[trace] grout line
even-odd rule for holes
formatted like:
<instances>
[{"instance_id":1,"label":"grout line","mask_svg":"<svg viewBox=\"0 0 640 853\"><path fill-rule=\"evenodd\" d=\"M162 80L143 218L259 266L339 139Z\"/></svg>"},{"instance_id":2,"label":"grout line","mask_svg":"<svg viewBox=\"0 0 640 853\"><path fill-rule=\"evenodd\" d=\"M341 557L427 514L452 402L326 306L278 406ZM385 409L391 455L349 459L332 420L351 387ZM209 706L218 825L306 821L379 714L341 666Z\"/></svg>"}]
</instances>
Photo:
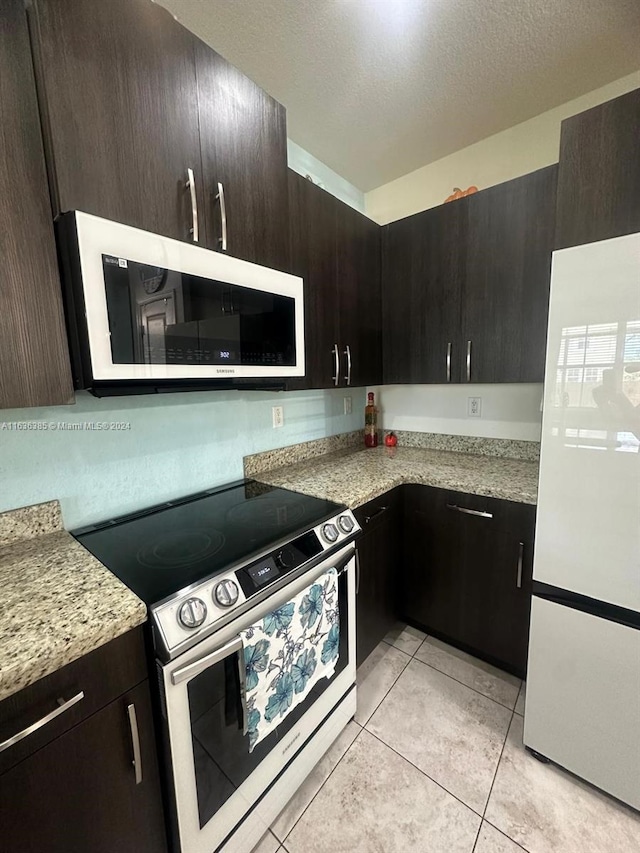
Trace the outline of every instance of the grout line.
<instances>
[{"instance_id":1,"label":"grout line","mask_svg":"<svg viewBox=\"0 0 640 853\"><path fill-rule=\"evenodd\" d=\"M491 822L484 818L483 817L483 821L485 822L509 840L525 853L529 853L529 851L520 844L513 839L505 832Z\"/></svg>"},{"instance_id":2,"label":"grout line","mask_svg":"<svg viewBox=\"0 0 640 853\"><path fill-rule=\"evenodd\" d=\"M497 776L504 752L513 720L515 715L515 711L512 711L511 717L506 733L494 775L486 801L482 816L484 820L490 799Z\"/></svg>"},{"instance_id":3,"label":"grout line","mask_svg":"<svg viewBox=\"0 0 640 853\"><path fill-rule=\"evenodd\" d=\"M408 758L387 743L380 737L366 728L365 731L401 758L444 791L450 796L457 800L458 802L482 820L482 815L449 790L441 783L432 777Z\"/></svg>"},{"instance_id":4,"label":"grout line","mask_svg":"<svg viewBox=\"0 0 640 853\"><path fill-rule=\"evenodd\" d=\"M471 853L475 853L476 849L483 823L483 819L481 818L479 826L477 831L476 836L473 847Z\"/></svg>"},{"instance_id":5,"label":"grout line","mask_svg":"<svg viewBox=\"0 0 640 853\"><path fill-rule=\"evenodd\" d=\"M396 677L380 701L375 707L364 723L360 724L363 729L366 725L369 722L380 706L385 700L411 661L413 659L400 649L391 645L390 647L404 655L408 658L408 660ZM356 695L357 693L357 682L356 684Z\"/></svg>"},{"instance_id":6,"label":"grout line","mask_svg":"<svg viewBox=\"0 0 640 853\"><path fill-rule=\"evenodd\" d=\"M515 704L513 708L512 708L485 694L445 672L439 669L435 665L426 662L416 657L415 660L422 664L431 668L437 672L444 675L471 690L481 696L493 702L499 706L513 713L514 713ZM518 698L516 695L516 703Z\"/></svg>"}]
</instances>

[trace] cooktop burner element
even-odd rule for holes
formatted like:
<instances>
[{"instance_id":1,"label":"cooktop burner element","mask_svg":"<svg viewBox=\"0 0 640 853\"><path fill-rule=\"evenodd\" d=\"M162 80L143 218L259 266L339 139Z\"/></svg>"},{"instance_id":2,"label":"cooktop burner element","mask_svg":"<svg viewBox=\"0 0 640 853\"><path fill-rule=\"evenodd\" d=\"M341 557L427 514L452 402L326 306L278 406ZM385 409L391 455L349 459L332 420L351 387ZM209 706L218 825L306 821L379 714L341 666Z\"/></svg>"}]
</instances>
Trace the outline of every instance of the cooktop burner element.
<instances>
[{"instance_id":1,"label":"cooktop burner element","mask_svg":"<svg viewBox=\"0 0 640 853\"><path fill-rule=\"evenodd\" d=\"M179 566L188 566L205 558L214 556L225 544L225 536L217 530L192 530L165 533L141 548L138 553L138 562L150 568L170 569Z\"/></svg>"},{"instance_id":2,"label":"cooktop burner element","mask_svg":"<svg viewBox=\"0 0 640 853\"><path fill-rule=\"evenodd\" d=\"M239 504L231 509L227 515L227 520L233 524L246 524L248 533L257 526L260 530L272 529L275 533L281 529L288 529L292 525L302 522L307 512L307 508L296 493L288 494L279 489L277 493L260 496L250 503Z\"/></svg>"}]
</instances>

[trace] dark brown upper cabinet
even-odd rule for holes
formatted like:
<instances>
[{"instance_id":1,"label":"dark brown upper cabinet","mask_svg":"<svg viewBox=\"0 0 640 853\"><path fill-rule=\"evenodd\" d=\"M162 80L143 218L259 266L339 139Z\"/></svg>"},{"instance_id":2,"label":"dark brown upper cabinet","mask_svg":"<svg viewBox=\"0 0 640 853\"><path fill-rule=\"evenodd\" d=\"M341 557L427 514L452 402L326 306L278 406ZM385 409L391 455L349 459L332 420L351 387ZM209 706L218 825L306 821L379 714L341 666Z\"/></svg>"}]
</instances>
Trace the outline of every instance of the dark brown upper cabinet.
<instances>
[{"instance_id":1,"label":"dark brown upper cabinet","mask_svg":"<svg viewBox=\"0 0 640 853\"><path fill-rule=\"evenodd\" d=\"M460 381L477 383L522 382L543 382L544 372L551 261L553 244L557 170L555 165L488 189L465 199L467 211L466 255L462 309L462 359Z\"/></svg>"},{"instance_id":2,"label":"dark brown upper cabinet","mask_svg":"<svg viewBox=\"0 0 640 853\"><path fill-rule=\"evenodd\" d=\"M4 0L0 12L0 110L2 130L0 134L0 255L2 262L0 325L0 408L52 405L73 402L73 390L62 307L55 245L26 16L23 0Z\"/></svg>"},{"instance_id":3,"label":"dark brown upper cabinet","mask_svg":"<svg viewBox=\"0 0 640 853\"><path fill-rule=\"evenodd\" d=\"M559 249L616 237L640 231L640 88L563 121L561 132L555 248Z\"/></svg>"},{"instance_id":4,"label":"dark brown upper cabinet","mask_svg":"<svg viewBox=\"0 0 640 853\"><path fill-rule=\"evenodd\" d=\"M55 214L76 209L180 240L193 240L192 202L187 185L189 168L194 171L198 208L203 209L198 102L193 36L159 5L143 0L35 0L31 10L31 27Z\"/></svg>"},{"instance_id":5,"label":"dark brown upper cabinet","mask_svg":"<svg viewBox=\"0 0 640 853\"><path fill-rule=\"evenodd\" d=\"M378 225L297 173L289 170L291 254L291 270L304 279L306 376L288 383L289 389L361 386L381 382L381 349L380 230Z\"/></svg>"},{"instance_id":6,"label":"dark brown upper cabinet","mask_svg":"<svg viewBox=\"0 0 640 853\"><path fill-rule=\"evenodd\" d=\"M268 267L289 270L289 259L286 113L285 108L201 41L195 40L200 129L202 152L202 178L207 246Z\"/></svg>"},{"instance_id":7,"label":"dark brown upper cabinet","mask_svg":"<svg viewBox=\"0 0 640 853\"><path fill-rule=\"evenodd\" d=\"M553 166L385 226L382 235L384 372L384 383L454 383L543 382L557 168Z\"/></svg>"}]
</instances>

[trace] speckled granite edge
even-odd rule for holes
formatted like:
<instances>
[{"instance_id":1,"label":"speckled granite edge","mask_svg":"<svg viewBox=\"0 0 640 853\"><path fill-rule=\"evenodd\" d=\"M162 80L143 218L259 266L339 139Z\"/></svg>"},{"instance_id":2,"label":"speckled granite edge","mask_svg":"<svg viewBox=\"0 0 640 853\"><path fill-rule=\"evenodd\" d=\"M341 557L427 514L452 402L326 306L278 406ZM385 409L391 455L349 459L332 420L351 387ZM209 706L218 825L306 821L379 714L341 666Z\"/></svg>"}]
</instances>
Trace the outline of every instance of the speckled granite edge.
<instances>
[{"instance_id":1,"label":"speckled granite edge","mask_svg":"<svg viewBox=\"0 0 640 853\"><path fill-rule=\"evenodd\" d=\"M64 529L60 505L57 500L53 500L0 513L0 545L6 545L20 540L33 538Z\"/></svg>"},{"instance_id":2,"label":"speckled granite edge","mask_svg":"<svg viewBox=\"0 0 640 853\"><path fill-rule=\"evenodd\" d=\"M350 432L322 438L254 454L244 457L244 477L255 477L264 472L287 465L297 464L306 460L334 452L354 447L362 443L362 429Z\"/></svg>"},{"instance_id":3,"label":"speckled granite edge","mask_svg":"<svg viewBox=\"0 0 640 853\"><path fill-rule=\"evenodd\" d=\"M394 431L398 439L399 446L421 448L454 452L458 452L491 457L516 459L524 461L538 461L540 454L540 442L517 440L418 432L398 430Z\"/></svg>"}]
</instances>

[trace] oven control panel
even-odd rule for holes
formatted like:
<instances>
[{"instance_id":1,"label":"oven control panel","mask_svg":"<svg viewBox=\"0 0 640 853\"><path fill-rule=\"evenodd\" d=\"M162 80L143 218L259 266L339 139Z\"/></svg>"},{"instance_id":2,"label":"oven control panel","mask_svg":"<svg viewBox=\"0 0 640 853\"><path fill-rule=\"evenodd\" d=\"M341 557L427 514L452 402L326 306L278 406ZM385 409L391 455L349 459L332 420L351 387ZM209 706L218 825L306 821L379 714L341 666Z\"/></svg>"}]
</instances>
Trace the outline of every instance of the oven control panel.
<instances>
[{"instance_id":1,"label":"oven control panel","mask_svg":"<svg viewBox=\"0 0 640 853\"><path fill-rule=\"evenodd\" d=\"M152 617L164 650L157 651L170 653L193 637L210 632L215 623L259 594L264 589L290 572L322 553L338 549L361 530L351 510L345 508L340 514L323 522L305 533L279 546L264 555L232 568L186 590L165 603L152 607Z\"/></svg>"}]
</instances>

